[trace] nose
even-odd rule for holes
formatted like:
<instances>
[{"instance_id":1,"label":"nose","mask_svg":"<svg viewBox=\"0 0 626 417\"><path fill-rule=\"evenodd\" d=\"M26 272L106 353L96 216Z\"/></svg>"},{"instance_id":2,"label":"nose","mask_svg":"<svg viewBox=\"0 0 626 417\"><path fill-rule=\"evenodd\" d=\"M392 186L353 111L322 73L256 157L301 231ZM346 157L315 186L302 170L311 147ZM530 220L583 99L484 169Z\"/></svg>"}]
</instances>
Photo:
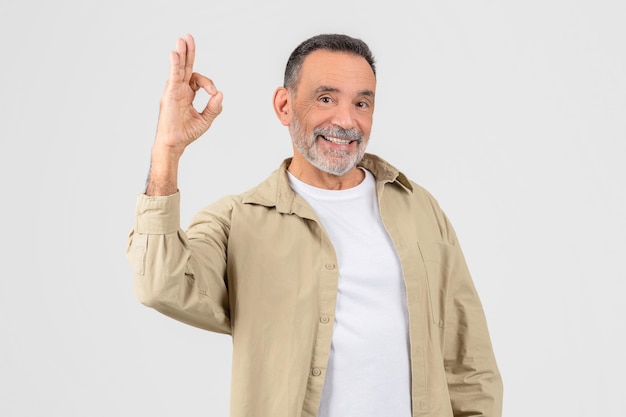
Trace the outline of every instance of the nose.
<instances>
[{"instance_id":1,"label":"nose","mask_svg":"<svg viewBox=\"0 0 626 417\"><path fill-rule=\"evenodd\" d=\"M355 108L351 103L342 103L335 107L331 123L335 125L339 126L345 129L350 129L356 127Z\"/></svg>"}]
</instances>

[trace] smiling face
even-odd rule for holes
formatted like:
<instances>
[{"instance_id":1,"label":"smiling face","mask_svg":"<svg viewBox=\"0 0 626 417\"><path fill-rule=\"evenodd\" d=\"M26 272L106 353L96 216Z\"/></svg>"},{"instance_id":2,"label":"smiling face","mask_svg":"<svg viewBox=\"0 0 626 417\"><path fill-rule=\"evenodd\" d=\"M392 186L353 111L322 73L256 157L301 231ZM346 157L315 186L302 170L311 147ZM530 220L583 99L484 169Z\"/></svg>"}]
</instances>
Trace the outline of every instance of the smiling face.
<instances>
[{"instance_id":1,"label":"smiling face","mask_svg":"<svg viewBox=\"0 0 626 417\"><path fill-rule=\"evenodd\" d=\"M376 81L374 73L366 60L355 54L325 50L318 50L309 54L303 62L296 91L279 88L275 95L275 109L282 123L289 127L294 147L294 157L289 170L302 180L311 183L316 182L302 177L323 177L328 175L338 177L361 175L355 167L364 154L372 127Z\"/></svg>"}]
</instances>

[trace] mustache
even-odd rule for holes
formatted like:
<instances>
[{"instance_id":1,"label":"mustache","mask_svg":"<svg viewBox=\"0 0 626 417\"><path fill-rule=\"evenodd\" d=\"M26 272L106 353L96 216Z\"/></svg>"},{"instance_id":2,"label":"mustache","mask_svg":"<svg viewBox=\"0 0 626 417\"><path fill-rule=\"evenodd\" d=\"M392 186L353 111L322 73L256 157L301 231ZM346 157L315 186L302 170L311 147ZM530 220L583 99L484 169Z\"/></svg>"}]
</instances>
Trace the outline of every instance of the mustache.
<instances>
[{"instance_id":1,"label":"mustache","mask_svg":"<svg viewBox=\"0 0 626 417\"><path fill-rule=\"evenodd\" d=\"M362 133L357 130L353 128L349 129L345 129L339 126L333 126L329 127L319 127L315 129L313 133L315 137L319 136L323 136L328 137L328 136L335 137L341 139L348 140L352 140L360 142L362 141L363 137Z\"/></svg>"}]
</instances>

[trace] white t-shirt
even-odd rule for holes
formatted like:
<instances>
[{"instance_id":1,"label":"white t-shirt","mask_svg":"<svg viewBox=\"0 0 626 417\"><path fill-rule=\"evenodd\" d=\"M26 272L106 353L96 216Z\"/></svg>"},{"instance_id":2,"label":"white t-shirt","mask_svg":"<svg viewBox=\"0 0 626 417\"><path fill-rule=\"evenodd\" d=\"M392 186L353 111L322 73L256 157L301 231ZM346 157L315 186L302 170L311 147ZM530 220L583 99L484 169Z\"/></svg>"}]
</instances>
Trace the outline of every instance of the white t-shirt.
<instances>
[{"instance_id":1,"label":"white t-shirt","mask_svg":"<svg viewBox=\"0 0 626 417\"><path fill-rule=\"evenodd\" d=\"M411 417L411 380L406 293L400 263L393 245L384 227L380 216L373 175L365 169L366 178L356 187L343 190L329 190L316 188L302 182L289 173L291 187L312 206L329 236L336 252L339 268L339 283L331 350L322 395L318 417Z\"/></svg>"}]
</instances>

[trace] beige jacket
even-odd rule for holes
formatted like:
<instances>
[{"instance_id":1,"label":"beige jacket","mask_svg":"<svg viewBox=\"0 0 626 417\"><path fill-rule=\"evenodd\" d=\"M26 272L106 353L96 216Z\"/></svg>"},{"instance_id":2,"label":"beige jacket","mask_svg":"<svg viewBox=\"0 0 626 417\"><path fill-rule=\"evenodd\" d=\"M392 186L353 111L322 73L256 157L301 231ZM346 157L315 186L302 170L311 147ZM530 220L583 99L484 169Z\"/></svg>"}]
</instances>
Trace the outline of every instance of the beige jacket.
<instances>
[{"instance_id":1,"label":"beige jacket","mask_svg":"<svg viewBox=\"0 0 626 417\"><path fill-rule=\"evenodd\" d=\"M286 171L287 161L258 187L240 195L226 197L200 211L185 233L180 229L179 194L163 197L138 196L135 228L130 234L127 256L133 268L136 295L142 303L182 322L208 330L233 335L233 367L230 408L232 417L316 417L330 349L338 281L337 259L331 242L310 206L290 188ZM360 165L374 174L382 219L399 255L405 279L409 317L413 416L501 416L502 383L492 349L485 317L453 228L433 197L386 162L373 155L366 155Z\"/></svg>"}]
</instances>

